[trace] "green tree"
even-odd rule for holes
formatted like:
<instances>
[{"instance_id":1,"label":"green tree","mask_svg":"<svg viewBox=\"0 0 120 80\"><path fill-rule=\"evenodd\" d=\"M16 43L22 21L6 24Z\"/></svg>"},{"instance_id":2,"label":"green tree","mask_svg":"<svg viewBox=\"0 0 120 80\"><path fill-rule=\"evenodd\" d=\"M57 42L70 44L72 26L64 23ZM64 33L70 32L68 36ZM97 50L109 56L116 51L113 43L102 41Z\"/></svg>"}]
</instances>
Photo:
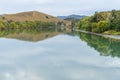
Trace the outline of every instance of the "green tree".
<instances>
[{"instance_id":1,"label":"green tree","mask_svg":"<svg viewBox=\"0 0 120 80\"><path fill-rule=\"evenodd\" d=\"M112 26L114 30L119 31L120 31L120 19L114 19L111 24L111 26Z\"/></svg>"},{"instance_id":2,"label":"green tree","mask_svg":"<svg viewBox=\"0 0 120 80\"><path fill-rule=\"evenodd\" d=\"M5 25L4 27L3 23L0 22L0 29L3 29L1 30L5 29Z\"/></svg>"},{"instance_id":3,"label":"green tree","mask_svg":"<svg viewBox=\"0 0 120 80\"><path fill-rule=\"evenodd\" d=\"M9 25L10 28L13 29L17 29L18 27L18 26L15 22L11 22Z\"/></svg>"},{"instance_id":4,"label":"green tree","mask_svg":"<svg viewBox=\"0 0 120 80\"><path fill-rule=\"evenodd\" d=\"M97 23L92 23L92 32L98 33L99 32L99 28L97 27Z\"/></svg>"},{"instance_id":5,"label":"green tree","mask_svg":"<svg viewBox=\"0 0 120 80\"><path fill-rule=\"evenodd\" d=\"M81 19L77 24L77 26L80 28L78 29L89 31L93 30L92 29L90 19L90 17L88 17Z\"/></svg>"},{"instance_id":6,"label":"green tree","mask_svg":"<svg viewBox=\"0 0 120 80\"><path fill-rule=\"evenodd\" d=\"M104 32L108 30L109 30L110 24L110 22L108 21L101 21L97 23L97 27L98 27L100 33Z\"/></svg>"}]
</instances>

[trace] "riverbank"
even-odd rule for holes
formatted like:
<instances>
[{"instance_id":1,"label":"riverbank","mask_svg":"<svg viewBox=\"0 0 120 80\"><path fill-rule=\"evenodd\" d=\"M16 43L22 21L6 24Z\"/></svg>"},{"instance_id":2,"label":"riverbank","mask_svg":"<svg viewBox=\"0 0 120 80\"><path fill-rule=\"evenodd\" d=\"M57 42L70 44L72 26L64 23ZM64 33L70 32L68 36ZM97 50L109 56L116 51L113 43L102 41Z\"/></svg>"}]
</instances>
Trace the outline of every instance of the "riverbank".
<instances>
[{"instance_id":1,"label":"riverbank","mask_svg":"<svg viewBox=\"0 0 120 80\"><path fill-rule=\"evenodd\" d=\"M120 41L120 35L110 35L97 33L90 32L82 30L76 30L74 31L86 33L89 34L91 34L104 37L116 39L119 39Z\"/></svg>"}]
</instances>

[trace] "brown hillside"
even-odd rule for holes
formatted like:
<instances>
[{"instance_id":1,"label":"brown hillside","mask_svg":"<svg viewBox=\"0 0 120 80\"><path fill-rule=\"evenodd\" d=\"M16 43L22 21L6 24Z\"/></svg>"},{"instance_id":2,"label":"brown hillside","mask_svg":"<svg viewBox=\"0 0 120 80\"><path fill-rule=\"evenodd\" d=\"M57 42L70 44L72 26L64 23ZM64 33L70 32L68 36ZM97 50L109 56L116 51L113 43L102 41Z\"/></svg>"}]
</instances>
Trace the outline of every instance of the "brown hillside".
<instances>
[{"instance_id":1,"label":"brown hillside","mask_svg":"<svg viewBox=\"0 0 120 80\"><path fill-rule=\"evenodd\" d=\"M10 20L15 21L36 21L49 22L55 22L62 21L62 20L57 18L43 13L36 11L32 11L28 12L24 12L13 14L6 14L2 16L2 20L3 19L10 21Z\"/></svg>"}]
</instances>

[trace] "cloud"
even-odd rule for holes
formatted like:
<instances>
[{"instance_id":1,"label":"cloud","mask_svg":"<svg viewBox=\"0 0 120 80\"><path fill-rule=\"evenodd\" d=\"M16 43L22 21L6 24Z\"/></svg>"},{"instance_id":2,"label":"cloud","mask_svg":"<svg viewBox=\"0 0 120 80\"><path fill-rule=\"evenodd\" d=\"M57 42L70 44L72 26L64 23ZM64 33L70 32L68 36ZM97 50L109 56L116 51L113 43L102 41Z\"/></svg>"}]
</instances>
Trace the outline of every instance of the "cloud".
<instances>
[{"instance_id":1,"label":"cloud","mask_svg":"<svg viewBox=\"0 0 120 80\"><path fill-rule=\"evenodd\" d=\"M53 0L14 0L13 4L14 3L18 3L29 4L35 4L33 3L38 4L44 4L53 2Z\"/></svg>"},{"instance_id":2,"label":"cloud","mask_svg":"<svg viewBox=\"0 0 120 80\"><path fill-rule=\"evenodd\" d=\"M63 15L78 14L83 14L88 15L92 14L96 11L103 11L115 9L120 9L119 7L120 1L120 0L115 0L114 2L109 0L8 0L10 1L6 0L2 0L0 4L0 9L2 9L2 11L0 11L2 13L12 13L31 10L36 10L47 13L47 14L58 15Z\"/></svg>"},{"instance_id":3,"label":"cloud","mask_svg":"<svg viewBox=\"0 0 120 80\"><path fill-rule=\"evenodd\" d=\"M53 2L53 0L14 0L14 1L8 1L8 0L1 1L0 5L2 5L0 6L1 7L1 6L4 6L7 5L6 7L9 7L10 6L11 7L11 6L17 6L17 5L21 5L22 7L23 5L29 5L30 8L30 5L34 5L35 6L35 4L48 4L48 3L52 3ZM10 5L12 5L10 6Z\"/></svg>"}]
</instances>

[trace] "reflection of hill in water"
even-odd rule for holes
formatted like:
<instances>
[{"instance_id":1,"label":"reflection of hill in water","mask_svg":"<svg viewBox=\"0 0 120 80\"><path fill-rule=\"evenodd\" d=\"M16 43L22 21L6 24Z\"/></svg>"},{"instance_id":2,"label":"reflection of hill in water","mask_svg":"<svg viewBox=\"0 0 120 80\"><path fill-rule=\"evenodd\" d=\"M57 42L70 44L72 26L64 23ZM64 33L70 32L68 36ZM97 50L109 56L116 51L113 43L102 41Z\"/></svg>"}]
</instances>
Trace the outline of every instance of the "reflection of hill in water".
<instances>
[{"instance_id":1,"label":"reflection of hill in water","mask_svg":"<svg viewBox=\"0 0 120 80\"><path fill-rule=\"evenodd\" d=\"M99 54L105 56L120 57L120 48L119 50L120 44L120 40L117 40L103 37L89 34L83 33L78 33L80 37L80 39L88 43L87 44L87 45L93 48L99 52L101 53Z\"/></svg>"},{"instance_id":2,"label":"reflection of hill in water","mask_svg":"<svg viewBox=\"0 0 120 80\"><path fill-rule=\"evenodd\" d=\"M34 42L46 39L57 35L61 33L60 32L52 31L46 31L42 30L44 31L36 30L11 30L7 31L1 31L0 35L1 37L10 38L21 40L28 41L33 41Z\"/></svg>"},{"instance_id":3,"label":"reflection of hill in water","mask_svg":"<svg viewBox=\"0 0 120 80\"><path fill-rule=\"evenodd\" d=\"M23 33L15 34L7 35L6 38L12 38L21 40L30 41L38 41L46 39L54 36L60 33L56 32L47 32L45 33L35 34Z\"/></svg>"}]
</instances>

